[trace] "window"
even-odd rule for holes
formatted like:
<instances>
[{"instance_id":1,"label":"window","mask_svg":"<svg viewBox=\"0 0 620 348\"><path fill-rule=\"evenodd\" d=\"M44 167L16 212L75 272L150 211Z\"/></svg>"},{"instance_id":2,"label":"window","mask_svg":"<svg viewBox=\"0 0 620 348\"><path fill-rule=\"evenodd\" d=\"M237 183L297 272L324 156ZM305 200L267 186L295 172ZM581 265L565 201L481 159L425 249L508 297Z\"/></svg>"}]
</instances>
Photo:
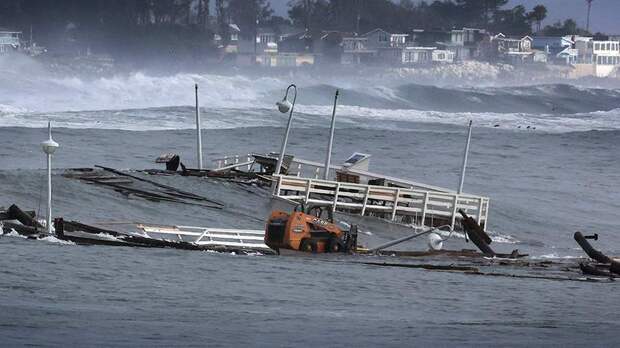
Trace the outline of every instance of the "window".
<instances>
[{"instance_id":1,"label":"window","mask_svg":"<svg viewBox=\"0 0 620 348\"><path fill-rule=\"evenodd\" d=\"M596 50L600 50L600 45L601 44L597 43L594 45L594 49Z\"/></svg>"},{"instance_id":2,"label":"window","mask_svg":"<svg viewBox=\"0 0 620 348\"><path fill-rule=\"evenodd\" d=\"M606 46L606 50L610 51L611 49L611 43L607 43Z\"/></svg>"}]
</instances>

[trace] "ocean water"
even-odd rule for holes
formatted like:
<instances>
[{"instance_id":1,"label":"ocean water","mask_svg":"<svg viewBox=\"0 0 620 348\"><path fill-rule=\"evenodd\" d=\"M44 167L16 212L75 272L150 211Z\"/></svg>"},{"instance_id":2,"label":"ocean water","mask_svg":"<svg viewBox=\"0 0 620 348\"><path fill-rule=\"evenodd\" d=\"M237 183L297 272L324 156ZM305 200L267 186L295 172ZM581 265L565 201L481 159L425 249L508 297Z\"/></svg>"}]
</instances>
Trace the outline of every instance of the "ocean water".
<instances>
[{"instance_id":1,"label":"ocean water","mask_svg":"<svg viewBox=\"0 0 620 348\"><path fill-rule=\"evenodd\" d=\"M371 153L371 171L456 189L468 119L475 123L464 191L491 197L489 228L497 252L517 250L530 255L527 260L550 260L572 268L583 254L571 237L576 230L600 235L595 245L609 255L620 255L617 217L620 210L620 156L620 91L609 80L600 86L567 82L546 84L428 85L403 79L351 78L343 80L305 76L252 77L239 75L189 74L154 76L143 73L95 79L56 77L25 62L22 69L0 79L0 207L15 203L26 209L44 211L44 159L38 144L46 138L46 122L53 121L55 139L61 146L54 158L54 215L86 222L119 221L262 229L268 210L268 191L205 178L159 177L155 179L226 203L222 211L141 200L60 176L63 168L103 165L121 169L155 168L154 159L162 152L177 152L188 166L195 166L193 84L199 82L204 131L203 140L206 162L225 155L277 151L287 119L273 107L290 81L299 84L299 96L288 151L304 159L323 161L334 89L341 89L333 162L343 162L353 151ZM241 255L162 249L80 246L54 240L36 241L8 235L0 236L0 337L4 346L312 346L481 346L614 346L618 344L617 284L481 276L367 265L362 262L416 262L392 257L308 257ZM366 232L388 241L392 236L377 223ZM443 243L447 249L473 248L460 238ZM577 272L560 272L565 277L580 277Z\"/></svg>"}]
</instances>

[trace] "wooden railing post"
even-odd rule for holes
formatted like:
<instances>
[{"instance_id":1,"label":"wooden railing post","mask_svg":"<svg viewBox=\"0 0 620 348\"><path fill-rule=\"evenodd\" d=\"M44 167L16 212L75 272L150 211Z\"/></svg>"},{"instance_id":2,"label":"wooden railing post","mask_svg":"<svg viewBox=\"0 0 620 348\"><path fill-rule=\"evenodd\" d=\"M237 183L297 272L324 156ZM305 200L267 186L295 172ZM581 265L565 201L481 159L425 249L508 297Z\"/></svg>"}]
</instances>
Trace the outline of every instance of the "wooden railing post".
<instances>
[{"instance_id":1,"label":"wooden railing post","mask_svg":"<svg viewBox=\"0 0 620 348\"><path fill-rule=\"evenodd\" d=\"M458 197L458 194L455 194L454 197L452 214L451 221L451 227L453 231L455 227L456 214L457 212Z\"/></svg>"},{"instance_id":2,"label":"wooden railing post","mask_svg":"<svg viewBox=\"0 0 620 348\"><path fill-rule=\"evenodd\" d=\"M392 214L391 219L393 221L395 220L396 212L397 210L400 193L400 188L397 188L395 192L395 198L393 204Z\"/></svg>"},{"instance_id":3,"label":"wooden railing post","mask_svg":"<svg viewBox=\"0 0 620 348\"><path fill-rule=\"evenodd\" d=\"M427 206L428 202L429 194L428 190L427 192L425 192L422 209L422 214L421 225L424 226L425 226L425 222Z\"/></svg>"},{"instance_id":4,"label":"wooden railing post","mask_svg":"<svg viewBox=\"0 0 620 348\"><path fill-rule=\"evenodd\" d=\"M309 199L312 185L312 179L307 179L306 190L305 198L304 203L308 204L307 203Z\"/></svg>"},{"instance_id":5,"label":"wooden railing post","mask_svg":"<svg viewBox=\"0 0 620 348\"><path fill-rule=\"evenodd\" d=\"M368 185L367 187L366 185L366 190L363 202L362 210L361 215L364 216L367 204L369 194L370 190L370 185Z\"/></svg>"},{"instance_id":6,"label":"wooden railing post","mask_svg":"<svg viewBox=\"0 0 620 348\"><path fill-rule=\"evenodd\" d=\"M276 192L276 196L280 196L281 188L282 181L283 179L282 175L277 175L277 183Z\"/></svg>"},{"instance_id":7,"label":"wooden railing post","mask_svg":"<svg viewBox=\"0 0 620 348\"><path fill-rule=\"evenodd\" d=\"M487 230L488 222L489 204L489 200L486 200L486 207L485 214L484 225L484 229L482 230L486 231Z\"/></svg>"},{"instance_id":8,"label":"wooden railing post","mask_svg":"<svg viewBox=\"0 0 620 348\"><path fill-rule=\"evenodd\" d=\"M335 193L332 208L332 213L335 213L337 207L337 203L339 195L340 183L338 182L337 184L336 182Z\"/></svg>"}]
</instances>

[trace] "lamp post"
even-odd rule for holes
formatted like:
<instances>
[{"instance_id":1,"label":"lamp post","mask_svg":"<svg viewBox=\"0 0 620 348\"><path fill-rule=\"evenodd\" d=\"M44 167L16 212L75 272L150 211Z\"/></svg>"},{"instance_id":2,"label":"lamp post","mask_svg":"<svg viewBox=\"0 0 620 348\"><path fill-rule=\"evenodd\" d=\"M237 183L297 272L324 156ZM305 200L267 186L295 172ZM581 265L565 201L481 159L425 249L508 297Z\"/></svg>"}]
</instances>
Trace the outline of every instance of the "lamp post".
<instances>
[{"instance_id":1,"label":"lamp post","mask_svg":"<svg viewBox=\"0 0 620 348\"><path fill-rule=\"evenodd\" d=\"M200 114L198 94L198 84L195 84L195 110L197 138L197 155L198 169L201 170L203 169L202 142L201 133Z\"/></svg>"},{"instance_id":2,"label":"lamp post","mask_svg":"<svg viewBox=\"0 0 620 348\"><path fill-rule=\"evenodd\" d=\"M294 108L296 100L297 94L297 88L295 84L292 84L287 87L286 92L284 98L280 101L276 103L278 110L282 113L286 113L290 111L289 117L284 137L282 143L278 160L275 171L276 175L280 174L282 164L284 157L289 134L292 122ZM295 89L294 90L294 95L292 104L288 99L288 95L291 88Z\"/></svg>"},{"instance_id":3,"label":"lamp post","mask_svg":"<svg viewBox=\"0 0 620 348\"><path fill-rule=\"evenodd\" d=\"M47 156L47 218L46 225L47 233L51 235L52 233L52 226L51 222L52 218L52 198L51 167L51 158L54 153L59 146L52 138L51 129L51 124L48 120L48 140L41 143L42 149Z\"/></svg>"},{"instance_id":4,"label":"lamp post","mask_svg":"<svg viewBox=\"0 0 620 348\"><path fill-rule=\"evenodd\" d=\"M335 129L335 121L337 102L339 94L339 90L336 90L333 107L332 117L331 121L330 134L327 151L324 172L324 180L329 180L329 172L333 142L334 133Z\"/></svg>"},{"instance_id":5,"label":"lamp post","mask_svg":"<svg viewBox=\"0 0 620 348\"><path fill-rule=\"evenodd\" d=\"M459 183L458 194L462 193L465 176L466 169L470 144L472 131L472 122L470 119L469 124L469 126L467 138L463 158L460 181Z\"/></svg>"}]
</instances>

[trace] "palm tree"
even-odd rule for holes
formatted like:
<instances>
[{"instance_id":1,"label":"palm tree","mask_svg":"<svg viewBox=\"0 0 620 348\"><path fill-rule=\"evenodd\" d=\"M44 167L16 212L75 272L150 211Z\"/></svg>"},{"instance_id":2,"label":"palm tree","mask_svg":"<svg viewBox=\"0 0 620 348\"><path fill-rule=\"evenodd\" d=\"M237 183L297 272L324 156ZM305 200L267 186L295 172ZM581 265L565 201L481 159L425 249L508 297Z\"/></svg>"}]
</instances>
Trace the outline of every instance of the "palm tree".
<instances>
[{"instance_id":1,"label":"palm tree","mask_svg":"<svg viewBox=\"0 0 620 348\"><path fill-rule=\"evenodd\" d=\"M547 14L547 10L545 6L543 5L538 5L533 8L533 9L528 15L528 16L531 20L536 22L537 26L537 32L540 32L541 28L541 24L544 19L546 18Z\"/></svg>"},{"instance_id":2,"label":"palm tree","mask_svg":"<svg viewBox=\"0 0 620 348\"><path fill-rule=\"evenodd\" d=\"M587 18L586 31L588 31L589 33L590 17L591 7L593 0L586 0L588 8L587 13Z\"/></svg>"}]
</instances>

